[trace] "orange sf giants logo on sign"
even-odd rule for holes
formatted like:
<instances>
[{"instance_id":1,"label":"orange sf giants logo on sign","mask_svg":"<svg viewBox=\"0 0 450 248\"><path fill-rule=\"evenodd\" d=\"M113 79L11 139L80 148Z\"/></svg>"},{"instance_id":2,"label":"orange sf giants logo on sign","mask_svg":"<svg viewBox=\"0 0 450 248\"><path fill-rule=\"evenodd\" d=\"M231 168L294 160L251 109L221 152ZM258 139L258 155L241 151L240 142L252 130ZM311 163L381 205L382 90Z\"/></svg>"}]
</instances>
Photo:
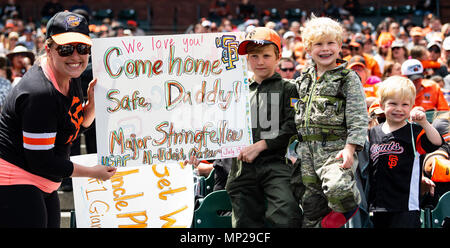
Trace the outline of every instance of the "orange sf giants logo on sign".
<instances>
[{"instance_id":1,"label":"orange sf giants logo on sign","mask_svg":"<svg viewBox=\"0 0 450 248\"><path fill-rule=\"evenodd\" d=\"M73 97L72 103L70 108L69 109L68 113L71 119L71 121L74 126L75 130L75 134L70 136L66 142L66 144L69 143L73 142L77 137L80 129L80 126L83 121L84 120L82 111L83 109L80 99L77 97Z\"/></svg>"},{"instance_id":2,"label":"orange sf giants logo on sign","mask_svg":"<svg viewBox=\"0 0 450 248\"><path fill-rule=\"evenodd\" d=\"M221 48L223 49L222 54L222 63L227 64L226 69L226 70L230 70L236 68L235 61L236 63L239 59L238 54L238 47L239 43L236 39L236 36L232 35L223 35L221 38L217 37L215 41L216 45L217 48Z\"/></svg>"}]
</instances>

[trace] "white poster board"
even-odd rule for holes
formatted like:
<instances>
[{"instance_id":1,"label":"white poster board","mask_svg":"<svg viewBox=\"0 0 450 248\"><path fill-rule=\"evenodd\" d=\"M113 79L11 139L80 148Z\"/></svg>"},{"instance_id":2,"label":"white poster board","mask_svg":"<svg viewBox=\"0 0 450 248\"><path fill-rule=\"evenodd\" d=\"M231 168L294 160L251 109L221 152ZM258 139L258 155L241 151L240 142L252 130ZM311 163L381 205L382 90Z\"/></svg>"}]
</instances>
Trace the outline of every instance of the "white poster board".
<instances>
[{"instance_id":1,"label":"white poster board","mask_svg":"<svg viewBox=\"0 0 450 248\"><path fill-rule=\"evenodd\" d=\"M191 166L183 166L179 163L168 163L148 166L118 167L116 174L110 180L104 181L91 178L73 178L73 189L77 228L176 228L190 227L192 222L194 206L193 170ZM73 162L88 166L93 166L97 164L97 154L92 154L70 157Z\"/></svg>"},{"instance_id":2,"label":"white poster board","mask_svg":"<svg viewBox=\"0 0 450 248\"><path fill-rule=\"evenodd\" d=\"M242 148L252 143L248 83L246 79L246 58L237 54L238 42L243 39L243 33L212 33L206 34L172 35L168 36L146 36L93 39L92 61L93 73L98 80L95 90L96 112L96 128L99 163L111 166L148 165L159 163L182 161L194 154L200 159L217 159L237 156Z\"/></svg>"},{"instance_id":3,"label":"white poster board","mask_svg":"<svg viewBox=\"0 0 450 248\"><path fill-rule=\"evenodd\" d=\"M83 165L101 164L118 168L116 175L106 182L90 178L73 178L73 184L77 227L190 227L194 209L194 191L192 166L183 166L183 161L194 155L201 160L236 157L242 148L252 143L248 84L247 79L246 58L237 54L238 43L244 38L244 33L215 33L182 35L125 37L94 39L92 50L92 65L94 78L98 79L95 89L97 154L75 156L70 159Z\"/></svg>"}]
</instances>

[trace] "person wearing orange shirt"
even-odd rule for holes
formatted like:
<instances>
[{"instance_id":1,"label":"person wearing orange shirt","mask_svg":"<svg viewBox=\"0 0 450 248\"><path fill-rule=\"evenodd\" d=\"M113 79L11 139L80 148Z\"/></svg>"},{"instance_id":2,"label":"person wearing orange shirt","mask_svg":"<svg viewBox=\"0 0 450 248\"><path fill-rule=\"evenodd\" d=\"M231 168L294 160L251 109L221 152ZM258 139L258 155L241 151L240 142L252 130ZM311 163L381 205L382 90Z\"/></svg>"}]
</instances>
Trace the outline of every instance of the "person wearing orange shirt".
<instances>
[{"instance_id":1,"label":"person wearing orange shirt","mask_svg":"<svg viewBox=\"0 0 450 248\"><path fill-rule=\"evenodd\" d=\"M350 46L351 55L349 55L343 58L344 60L349 61L353 56L358 55L363 57L366 63L366 68L370 71L371 75L375 75L376 76L381 77L382 75L381 71L377 62L371 55L365 53L364 54L362 49L363 43L364 42L360 40L356 40L351 42L350 41L349 48Z\"/></svg>"},{"instance_id":2,"label":"person wearing orange shirt","mask_svg":"<svg viewBox=\"0 0 450 248\"><path fill-rule=\"evenodd\" d=\"M438 84L430 80L424 79L423 71L423 67L422 63L418 60L414 59L409 59L402 64L401 70L403 75L408 77L414 84L416 88L416 92L415 107L422 107L426 111L448 111L449 107L447 102L444 97L443 93L440 88Z\"/></svg>"},{"instance_id":3,"label":"person wearing orange shirt","mask_svg":"<svg viewBox=\"0 0 450 248\"><path fill-rule=\"evenodd\" d=\"M372 81L367 80L371 77L369 70L366 67L366 63L363 57L358 55L355 55L350 59L349 64L346 68L354 70L359 76L361 80L364 89L366 100L367 108L377 99L377 95L378 85Z\"/></svg>"}]
</instances>

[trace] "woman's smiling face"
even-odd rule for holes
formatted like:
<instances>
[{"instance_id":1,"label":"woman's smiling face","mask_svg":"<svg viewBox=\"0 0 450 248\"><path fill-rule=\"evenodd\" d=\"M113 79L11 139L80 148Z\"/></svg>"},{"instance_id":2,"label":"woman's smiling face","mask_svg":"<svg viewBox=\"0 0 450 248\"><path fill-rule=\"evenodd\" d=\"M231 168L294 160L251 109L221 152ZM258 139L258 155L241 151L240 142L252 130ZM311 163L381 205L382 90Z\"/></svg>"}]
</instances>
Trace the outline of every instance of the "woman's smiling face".
<instances>
[{"instance_id":1,"label":"woman's smiling face","mask_svg":"<svg viewBox=\"0 0 450 248\"><path fill-rule=\"evenodd\" d=\"M83 55L78 53L77 49L74 49L74 53L68 56L64 57L59 55L57 50L58 44L54 43L51 47L47 48L47 56L49 57L52 64L52 68L55 70L55 74L60 76L72 78L78 78L86 68L88 64L89 54ZM72 43L72 45L76 45L78 43Z\"/></svg>"}]
</instances>

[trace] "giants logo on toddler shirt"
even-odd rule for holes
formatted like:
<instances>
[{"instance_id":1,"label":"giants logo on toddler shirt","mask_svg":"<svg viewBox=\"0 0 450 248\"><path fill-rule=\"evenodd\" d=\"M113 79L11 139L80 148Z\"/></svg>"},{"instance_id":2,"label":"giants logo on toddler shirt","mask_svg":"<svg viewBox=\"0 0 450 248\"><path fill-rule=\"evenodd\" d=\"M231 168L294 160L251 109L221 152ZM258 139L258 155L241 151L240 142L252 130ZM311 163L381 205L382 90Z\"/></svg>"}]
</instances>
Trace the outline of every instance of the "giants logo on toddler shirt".
<instances>
[{"instance_id":1,"label":"giants logo on toddler shirt","mask_svg":"<svg viewBox=\"0 0 450 248\"><path fill-rule=\"evenodd\" d=\"M373 161L377 159L380 155L391 154L399 154L403 153L404 149L398 142L392 141L390 143L386 144L373 144L370 148L371 155L370 156ZM398 157L397 160L398 162Z\"/></svg>"}]
</instances>

